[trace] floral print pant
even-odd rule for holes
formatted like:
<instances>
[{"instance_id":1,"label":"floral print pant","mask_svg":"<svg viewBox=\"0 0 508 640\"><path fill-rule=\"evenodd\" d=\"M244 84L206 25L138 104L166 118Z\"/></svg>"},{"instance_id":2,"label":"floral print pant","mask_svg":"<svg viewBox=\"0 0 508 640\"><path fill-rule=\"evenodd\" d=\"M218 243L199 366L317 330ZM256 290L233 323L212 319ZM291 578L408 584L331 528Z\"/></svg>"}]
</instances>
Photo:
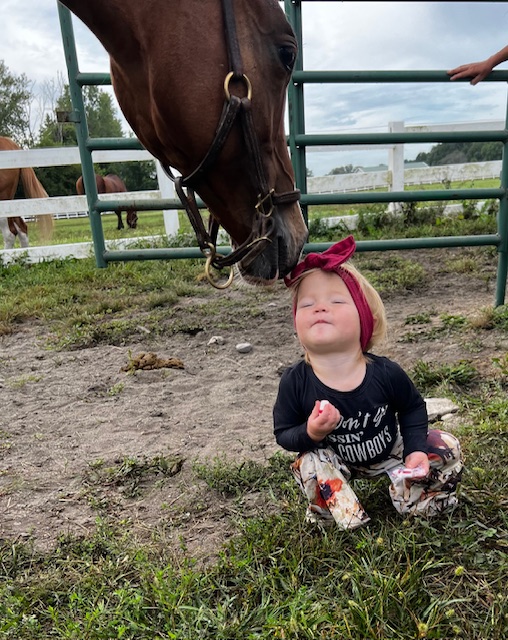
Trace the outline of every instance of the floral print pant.
<instances>
[{"instance_id":1,"label":"floral print pant","mask_svg":"<svg viewBox=\"0 0 508 640\"><path fill-rule=\"evenodd\" d=\"M402 464L403 443L400 434L387 460L366 467L360 466L346 465L331 448L317 449L300 454L291 467L294 476L308 501L307 520L324 524L336 522L341 529L354 529L367 523L370 519L353 490L349 481L355 478L373 478L385 473L391 478L389 493L394 507L400 514L430 517L452 508L457 504L457 486L460 481L463 465L459 441L451 434L437 429L429 430L427 441L430 472L425 478L412 480L390 476L390 471Z\"/></svg>"}]
</instances>

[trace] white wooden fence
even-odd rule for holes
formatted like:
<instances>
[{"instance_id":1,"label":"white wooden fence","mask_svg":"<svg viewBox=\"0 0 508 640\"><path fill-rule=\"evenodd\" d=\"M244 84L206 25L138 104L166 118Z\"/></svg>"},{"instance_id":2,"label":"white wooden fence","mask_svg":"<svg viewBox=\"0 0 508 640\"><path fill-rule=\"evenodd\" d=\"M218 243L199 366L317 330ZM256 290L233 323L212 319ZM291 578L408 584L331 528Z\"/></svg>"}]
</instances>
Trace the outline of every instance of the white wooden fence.
<instances>
[{"instance_id":1,"label":"white wooden fence","mask_svg":"<svg viewBox=\"0 0 508 640\"><path fill-rule=\"evenodd\" d=\"M0 201L0 217L5 218L14 215L25 217L46 214L58 215L87 212L88 208L86 196L66 196L38 199L21 199L13 201ZM75 147L63 147L26 150L0 151L0 169L9 168L38 167L77 165L81 164L79 149ZM145 150L122 151L96 151L92 152L93 163L104 163L130 161L152 161L156 162L159 189L155 191L129 192L122 197L134 198L141 200L153 200L157 209L157 200L174 197L173 185L153 156ZM165 228L168 233L175 233L178 229L178 218L176 212L171 212L172 216L168 221L169 228ZM99 199L104 201L119 199L117 194L100 194Z\"/></svg>"},{"instance_id":2,"label":"white wooden fence","mask_svg":"<svg viewBox=\"0 0 508 640\"><path fill-rule=\"evenodd\" d=\"M88 215L88 204L86 196L75 195L35 199L19 199L8 201L0 201L0 219L15 215L27 218L45 214L69 217L83 214ZM81 165L81 161L78 147L62 147L25 150L0 151L0 169L11 168ZM157 202L163 199L171 199L175 197L173 184L162 169L160 163L146 150L124 150L116 151L92 151L93 163L102 163L132 161L154 161L156 166L159 189L152 191L127 192L120 197L152 201L155 209L159 209ZM22 255L30 262L59 258L74 257L80 258L94 255L92 242L65 245L56 245L45 247L32 247L21 249L0 250L0 261L6 264L15 260ZM179 231L178 212L174 210L163 211L166 235L174 235ZM138 240L136 238L105 242L108 248L122 248ZM118 194L99 194L99 200L118 200Z\"/></svg>"}]
</instances>

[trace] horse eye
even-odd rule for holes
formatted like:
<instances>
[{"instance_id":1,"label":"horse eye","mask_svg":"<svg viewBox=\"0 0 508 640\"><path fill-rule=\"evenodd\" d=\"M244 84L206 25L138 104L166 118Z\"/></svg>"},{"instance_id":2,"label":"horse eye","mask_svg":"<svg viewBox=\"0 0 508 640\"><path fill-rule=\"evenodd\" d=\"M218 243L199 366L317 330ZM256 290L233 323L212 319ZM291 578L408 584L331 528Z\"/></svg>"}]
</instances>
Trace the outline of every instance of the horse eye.
<instances>
[{"instance_id":1,"label":"horse eye","mask_svg":"<svg viewBox=\"0 0 508 640\"><path fill-rule=\"evenodd\" d=\"M279 48L279 56L281 61L288 71L292 71L296 60L296 52L294 48L287 46L283 46Z\"/></svg>"}]
</instances>

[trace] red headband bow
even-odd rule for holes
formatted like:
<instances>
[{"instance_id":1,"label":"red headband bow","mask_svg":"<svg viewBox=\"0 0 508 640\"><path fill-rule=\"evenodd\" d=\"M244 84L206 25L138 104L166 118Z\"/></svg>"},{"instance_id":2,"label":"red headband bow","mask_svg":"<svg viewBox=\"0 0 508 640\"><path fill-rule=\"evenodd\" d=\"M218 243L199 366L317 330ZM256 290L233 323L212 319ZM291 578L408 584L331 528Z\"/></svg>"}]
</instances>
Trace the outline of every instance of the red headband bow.
<instances>
[{"instance_id":1,"label":"red headband bow","mask_svg":"<svg viewBox=\"0 0 508 640\"><path fill-rule=\"evenodd\" d=\"M337 273L343 280L350 293L359 313L361 332L361 347L364 352L372 336L374 325L374 319L368 303L355 276L341 267L355 252L356 244L352 234L320 254L316 253L310 253L284 279L286 286L291 287L304 272L314 269L320 269L325 271ZM296 301L292 312L296 313Z\"/></svg>"}]
</instances>

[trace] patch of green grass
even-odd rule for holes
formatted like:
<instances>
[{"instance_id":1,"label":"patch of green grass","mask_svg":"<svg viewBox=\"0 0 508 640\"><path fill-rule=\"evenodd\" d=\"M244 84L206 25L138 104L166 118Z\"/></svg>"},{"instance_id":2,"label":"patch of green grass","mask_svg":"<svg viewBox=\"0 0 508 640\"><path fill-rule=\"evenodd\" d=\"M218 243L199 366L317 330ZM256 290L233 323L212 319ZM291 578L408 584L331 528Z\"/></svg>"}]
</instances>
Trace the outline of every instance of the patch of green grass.
<instances>
[{"instance_id":1,"label":"patch of green grass","mask_svg":"<svg viewBox=\"0 0 508 640\"><path fill-rule=\"evenodd\" d=\"M428 312L423 312L418 314L407 316L405 322L406 325L421 324L427 324L431 322L431 317L436 314L430 311Z\"/></svg>"},{"instance_id":2,"label":"patch of green grass","mask_svg":"<svg viewBox=\"0 0 508 640\"><path fill-rule=\"evenodd\" d=\"M225 458L216 457L211 464L194 462L193 469L196 476L205 481L208 486L222 495L237 497L253 491L269 490L277 494L286 486L289 466L292 459L286 454L277 454L271 457L267 466L252 460L236 463L232 463Z\"/></svg>"},{"instance_id":3,"label":"patch of green grass","mask_svg":"<svg viewBox=\"0 0 508 640\"><path fill-rule=\"evenodd\" d=\"M197 260L115 263L104 269L98 269L92 259L51 261L35 265L21 264L0 267L0 334L11 333L21 322L44 323L50 324L59 337L56 341L64 345L84 346L111 339L114 344L121 343L121 335L129 337L136 328L132 312L163 308L175 303L183 297L211 296L210 287L199 282L198 277L203 268L203 263Z\"/></svg>"},{"instance_id":4,"label":"patch of green grass","mask_svg":"<svg viewBox=\"0 0 508 640\"><path fill-rule=\"evenodd\" d=\"M438 322L431 322L431 314L420 314L417 316L410 317L406 320L406 324L413 325L427 325L407 332L402 336L401 341L408 342L417 342L423 340L433 340L452 335L458 332L462 332L465 327L481 328L473 323L469 319L461 315L445 314L439 315ZM474 339L471 343L473 348L474 343Z\"/></svg>"},{"instance_id":5,"label":"patch of green grass","mask_svg":"<svg viewBox=\"0 0 508 640\"><path fill-rule=\"evenodd\" d=\"M420 203L404 203L400 215L388 211L385 204L355 205L346 207L342 205L311 207L309 214L309 236L311 242L324 242L335 241L351 232L344 221L339 221L335 226L329 227L321 218L358 214L358 223L354 233L356 240L374 240L419 237L433 237L490 234L497 232L496 207L487 206L475 215L448 216L443 213L446 202L439 204Z\"/></svg>"},{"instance_id":6,"label":"patch of green grass","mask_svg":"<svg viewBox=\"0 0 508 640\"><path fill-rule=\"evenodd\" d=\"M84 482L90 494L90 488L95 487L101 488L109 486L122 487L123 494L128 497L139 495L140 484L148 478L159 477L170 477L179 473L184 461L182 457L177 455L160 456L149 459L145 458L127 457L116 461L108 467L102 459L91 464L85 477Z\"/></svg>"},{"instance_id":7,"label":"patch of green grass","mask_svg":"<svg viewBox=\"0 0 508 640\"><path fill-rule=\"evenodd\" d=\"M502 305L497 307L492 310L492 318L493 326L503 330L508 330L508 305Z\"/></svg>"},{"instance_id":8,"label":"patch of green grass","mask_svg":"<svg viewBox=\"0 0 508 640\"><path fill-rule=\"evenodd\" d=\"M78 349L105 343L121 345L135 336L151 334L155 336L165 333L169 335L179 332L193 334L206 329L213 324L217 330L245 326L251 318L264 316L263 306L271 292L254 290L245 293L252 302L240 312L229 292L218 294L207 283L200 280L205 264L200 260L146 261L139 262L113 263L104 269L98 269L92 259L55 261L32 265L22 263L0 267L0 335L12 333L21 322L49 324L53 335L48 346L55 349ZM192 306L192 324L187 320ZM231 307L231 313L216 313ZM143 329L139 329L141 316Z\"/></svg>"},{"instance_id":9,"label":"patch of green grass","mask_svg":"<svg viewBox=\"0 0 508 640\"><path fill-rule=\"evenodd\" d=\"M411 371L412 377L416 385L422 392L427 394L439 388L445 387L456 388L464 388L479 380L479 372L470 362L463 360L453 364L434 364L420 360L416 362Z\"/></svg>"},{"instance_id":10,"label":"patch of green grass","mask_svg":"<svg viewBox=\"0 0 508 640\"><path fill-rule=\"evenodd\" d=\"M39 382L42 380L42 376L33 374L27 374L15 378L11 378L6 381L6 386L11 388L18 389L22 388L27 385Z\"/></svg>"},{"instance_id":11,"label":"patch of green grass","mask_svg":"<svg viewBox=\"0 0 508 640\"><path fill-rule=\"evenodd\" d=\"M419 264L396 255L379 255L377 256L361 254L355 257L355 262L362 272L379 292L383 296L388 294L392 294L415 290L419 289L425 285L426 275L424 268Z\"/></svg>"}]
</instances>

